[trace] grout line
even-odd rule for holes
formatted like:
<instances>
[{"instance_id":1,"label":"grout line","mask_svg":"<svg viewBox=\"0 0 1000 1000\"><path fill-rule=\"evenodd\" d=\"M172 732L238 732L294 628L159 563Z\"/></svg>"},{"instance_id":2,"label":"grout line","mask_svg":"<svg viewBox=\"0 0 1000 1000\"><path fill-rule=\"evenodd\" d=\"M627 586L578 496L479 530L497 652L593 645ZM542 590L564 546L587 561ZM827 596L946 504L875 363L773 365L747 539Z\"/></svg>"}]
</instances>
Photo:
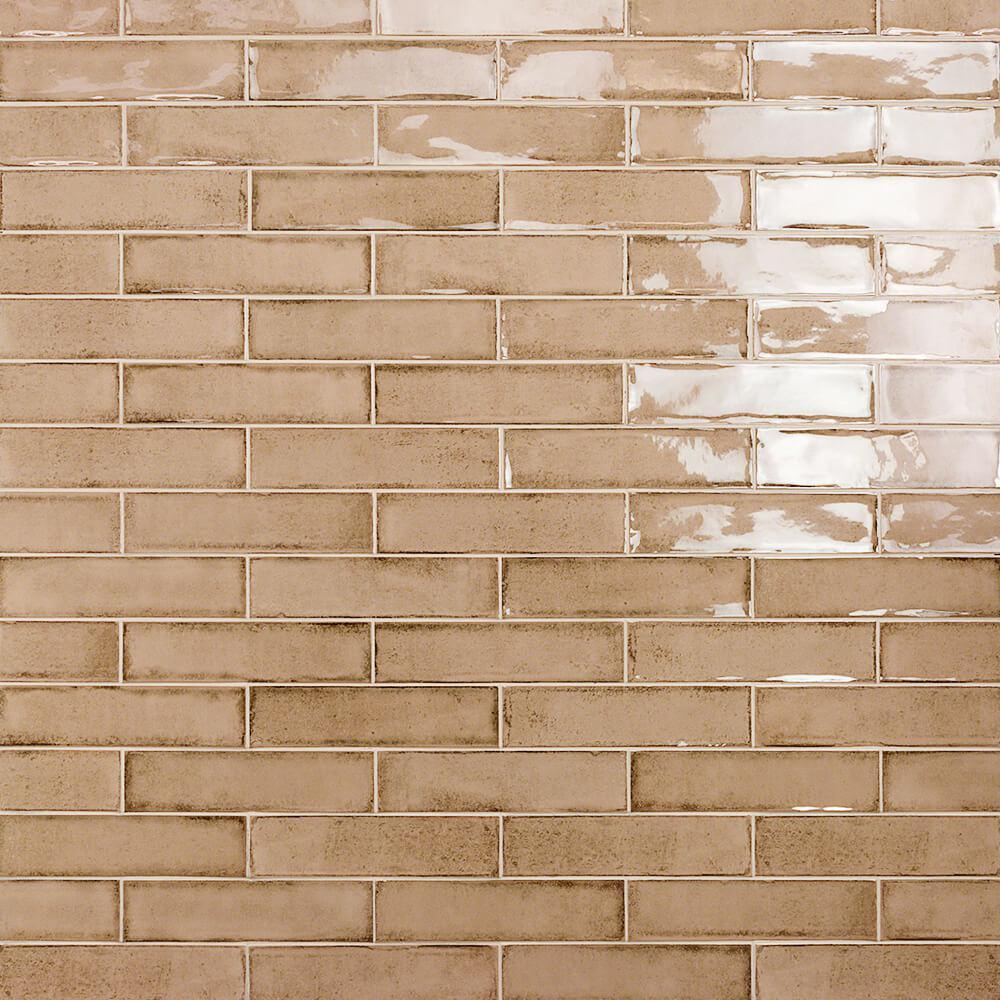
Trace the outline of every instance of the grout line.
<instances>
[{"instance_id":1,"label":"grout line","mask_svg":"<svg viewBox=\"0 0 1000 1000\"><path fill-rule=\"evenodd\" d=\"M876 890L876 941L883 941L883 878L877 877L875 881Z\"/></svg>"},{"instance_id":2,"label":"grout line","mask_svg":"<svg viewBox=\"0 0 1000 1000\"><path fill-rule=\"evenodd\" d=\"M250 684L246 684L243 689L244 695L243 701L244 713L244 729L243 744L245 748L250 749L251 745L251 688Z\"/></svg>"},{"instance_id":3,"label":"grout line","mask_svg":"<svg viewBox=\"0 0 1000 1000\"><path fill-rule=\"evenodd\" d=\"M622 892L623 890L623 941L629 942L631 938L629 896L630 898L630 881L627 876L623 880Z\"/></svg>"},{"instance_id":4,"label":"grout line","mask_svg":"<svg viewBox=\"0 0 1000 1000\"><path fill-rule=\"evenodd\" d=\"M750 823L749 827L750 837L750 877L754 879L757 875L757 863L756 859L757 841L757 832L756 827L757 819L756 815L751 814L749 817Z\"/></svg>"},{"instance_id":5,"label":"grout line","mask_svg":"<svg viewBox=\"0 0 1000 1000\"><path fill-rule=\"evenodd\" d=\"M378 494L376 490L371 490L371 511L372 533L372 554L379 554L379 545L378 540L379 536L378 523Z\"/></svg>"},{"instance_id":6,"label":"grout line","mask_svg":"<svg viewBox=\"0 0 1000 1000\"><path fill-rule=\"evenodd\" d=\"M377 645L376 624L373 618L369 623L369 655L370 683L375 684L377 680Z\"/></svg>"},{"instance_id":7,"label":"grout line","mask_svg":"<svg viewBox=\"0 0 1000 1000\"><path fill-rule=\"evenodd\" d=\"M373 755L373 802L372 813L379 813L379 750L374 748Z\"/></svg>"},{"instance_id":8,"label":"grout line","mask_svg":"<svg viewBox=\"0 0 1000 1000\"><path fill-rule=\"evenodd\" d=\"M878 810L880 813L885 812L884 784L885 768L885 751L879 747L878 754Z\"/></svg>"},{"instance_id":9,"label":"grout line","mask_svg":"<svg viewBox=\"0 0 1000 1000\"><path fill-rule=\"evenodd\" d=\"M120 620L116 623L117 641L117 683L124 683L124 622Z\"/></svg>"},{"instance_id":10,"label":"grout line","mask_svg":"<svg viewBox=\"0 0 1000 1000\"><path fill-rule=\"evenodd\" d=\"M118 905L118 942L122 944L125 940L125 917L124 913L125 879L117 879Z\"/></svg>"},{"instance_id":11,"label":"grout line","mask_svg":"<svg viewBox=\"0 0 1000 1000\"><path fill-rule=\"evenodd\" d=\"M371 885L371 922L372 926L371 937L373 944L378 940L377 933L377 908L376 904L377 898L377 880L373 878Z\"/></svg>"}]
</instances>

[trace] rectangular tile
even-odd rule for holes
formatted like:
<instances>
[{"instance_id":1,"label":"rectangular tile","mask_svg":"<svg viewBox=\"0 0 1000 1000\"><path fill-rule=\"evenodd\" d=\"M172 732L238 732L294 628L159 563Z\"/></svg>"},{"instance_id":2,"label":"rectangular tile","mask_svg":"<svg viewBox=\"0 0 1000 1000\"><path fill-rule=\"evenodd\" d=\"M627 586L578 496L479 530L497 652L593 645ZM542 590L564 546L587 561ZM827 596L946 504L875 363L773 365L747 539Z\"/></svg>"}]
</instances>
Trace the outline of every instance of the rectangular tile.
<instances>
[{"instance_id":1,"label":"rectangular tile","mask_svg":"<svg viewBox=\"0 0 1000 1000\"><path fill-rule=\"evenodd\" d=\"M1000 935L1000 883L987 881L951 882L886 882L883 887L883 920L887 939L914 939L923 940L992 939Z\"/></svg>"},{"instance_id":2,"label":"rectangular tile","mask_svg":"<svg viewBox=\"0 0 1000 1000\"><path fill-rule=\"evenodd\" d=\"M805 681L832 682L874 679L875 641L873 625L857 623L808 622L698 623L636 622L629 626L629 678L636 681L722 682L773 681Z\"/></svg>"},{"instance_id":3,"label":"rectangular tile","mask_svg":"<svg viewBox=\"0 0 1000 1000\"><path fill-rule=\"evenodd\" d=\"M632 134L631 155L634 162L647 164L718 163L802 164L807 163L874 163L876 159L877 108L863 106L832 108L749 106L692 106L632 108Z\"/></svg>"},{"instance_id":4,"label":"rectangular tile","mask_svg":"<svg viewBox=\"0 0 1000 1000\"><path fill-rule=\"evenodd\" d=\"M126 755L124 790L127 811L224 812L248 811L257 812L366 812L371 810L373 794L372 757L367 753L277 752L236 750L210 752L131 752Z\"/></svg>"},{"instance_id":5,"label":"rectangular tile","mask_svg":"<svg viewBox=\"0 0 1000 1000\"><path fill-rule=\"evenodd\" d=\"M461 105L419 106L384 106L378 108L379 162L385 164L436 165L454 163L477 164L545 164L614 165L625 160L625 122L618 108L525 107L498 105Z\"/></svg>"},{"instance_id":6,"label":"rectangular tile","mask_svg":"<svg viewBox=\"0 0 1000 1000\"><path fill-rule=\"evenodd\" d=\"M433 99L476 100L493 99L496 95L496 55L494 42L343 41L325 39L304 41L256 41L250 45L250 97L258 100Z\"/></svg>"},{"instance_id":7,"label":"rectangular tile","mask_svg":"<svg viewBox=\"0 0 1000 1000\"><path fill-rule=\"evenodd\" d=\"M124 244L124 279L126 292L195 292L281 294L367 293L369 286L369 241L364 237L247 234L243 235L194 235L128 236Z\"/></svg>"},{"instance_id":8,"label":"rectangular tile","mask_svg":"<svg viewBox=\"0 0 1000 1000\"><path fill-rule=\"evenodd\" d=\"M758 614L791 617L865 615L994 615L1000 612L1000 565L996 560L912 558L843 560L829 559L793 560L763 560L757 563L756 590Z\"/></svg>"},{"instance_id":9,"label":"rectangular tile","mask_svg":"<svg viewBox=\"0 0 1000 1000\"><path fill-rule=\"evenodd\" d=\"M114 235L43 235L6 233L0 236L0 294L108 294L118 292L118 241Z\"/></svg>"},{"instance_id":10,"label":"rectangular tile","mask_svg":"<svg viewBox=\"0 0 1000 1000\"><path fill-rule=\"evenodd\" d=\"M458 882L384 881L377 884L375 899L378 940L387 941L501 941L622 940L624 909L622 886L618 882L548 881L522 881Z\"/></svg>"},{"instance_id":11,"label":"rectangular tile","mask_svg":"<svg viewBox=\"0 0 1000 1000\"><path fill-rule=\"evenodd\" d=\"M40 687L13 686L0 689L0 744L83 745L237 746L243 742L244 722L244 693L237 689L173 688L139 688L79 686Z\"/></svg>"},{"instance_id":12,"label":"rectangular tile","mask_svg":"<svg viewBox=\"0 0 1000 1000\"><path fill-rule=\"evenodd\" d=\"M888 423L917 424L921 423L970 424L1000 424L1000 366L982 365L887 365L880 370L879 387L882 420Z\"/></svg>"},{"instance_id":13,"label":"rectangular tile","mask_svg":"<svg viewBox=\"0 0 1000 1000\"><path fill-rule=\"evenodd\" d=\"M886 680L1000 681L1000 623L978 623L886 623L881 629L881 674Z\"/></svg>"},{"instance_id":14,"label":"rectangular tile","mask_svg":"<svg viewBox=\"0 0 1000 1000\"><path fill-rule=\"evenodd\" d=\"M633 881L629 883L630 939L640 941L703 938L797 938L870 939L876 936L876 885L868 881L673 881Z\"/></svg>"},{"instance_id":15,"label":"rectangular tile","mask_svg":"<svg viewBox=\"0 0 1000 1000\"><path fill-rule=\"evenodd\" d=\"M643 488L716 485L750 485L749 457L750 434L743 430L644 430L623 428L614 430L570 430L512 429L504 432L504 470L507 488Z\"/></svg>"},{"instance_id":16,"label":"rectangular tile","mask_svg":"<svg viewBox=\"0 0 1000 1000\"><path fill-rule=\"evenodd\" d=\"M994 875L1000 871L1000 822L993 817L936 817L867 816L863 817L763 817L757 821L757 874L770 875Z\"/></svg>"},{"instance_id":17,"label":"rectangular tile","mask_svg":"<svg viewBox=\"0 0 1000 1000\"><path fill-rule=\"evenodd\" d=\"M112 881L46 881L20 880L0 882L0 932L5 940L54 941L117 941L119 917L118 884Z\"/></svg>"},{"instance_id":18,"label":"rectangular tile","mask_svg":"<svg viewBox=\"0 0 1000 1000\"><path fill-rule=\"evenodd\" d=\"M884 497L881 529L884 549L888 552L979 552L988 553L1000 551L1000 497L989 494L982 495L940 495L934 496L900 495Z\"/></svg>"},{"instance_id":19,"label":"rectangular tile","mask_svg":"<svg viewBox=\"0 0 1000 1000\"><path fill-rule=\"evenodd\" d=\"M749 699L745 690L716 688L613 687L604 689L513 687L504 691L504 746L632 746L659 745L739 745L749 743Z\"/></svg>"},{"instance_id":20,"label":"rectangular tile","mask_svg":"<svg viewBox=\"0 0 1000 1000\"><path fill-rule=\"evenodd\" d=\"M830 811L876 811L879 797L879 761L875 753L723 751L694 751L636 752L632 758L632 807L637 811Z\"/></svg>"},{"instance_id":21,"label":"rectangular tile","mask_svg":"<svg viewBox=\"0 0 1000 1000\"><path fill-rule=\"evenodd\" d=\"M931 108L890 106L881 109L882 137L882 154L885 164L960 164L993 165L1000 163L1000 108Z\"/></svg>"},{"instance_id":22,"label":"rectangular tile","mask_svg":"<svg viewBox=\"0 0 1000 1000\"><path fill-rule=\"evenodd\" d=\"M503 605L504 615L530 617L609 617L620 615L647 617L702 615L718 617L745 617L749 571L746 562L737 559L715 560L656 558L633 559L606 557L590 559L508 559L504 561Z\"/></svg>"},{"instance_id":23,"label":"rectangular tile","mask_svg":"<svg viewBox=\"0 0 1000 1000\"><path fill-rule=\"evenodd\" d=\"M498 823L494 817L441 817L359 816L355 817L265 817L252 820L251 837L252 872L257 875L460 876L493 876L497 875Z\"/></svg>"},{"instance_id":24,"label":"rectangular tile","mask_svg":"<svg viewBox=\"0 0 1000 1000\"><path fill-rule=\"evenodd\" d=\"M66 751L2 750L0 754L0 800L5 810L117 810L119 806L120 763L118 753L95 751Z\"/></svg>"},{"instance_id":25,"label":"rectangular tile","mask_svg":"<svg viewBox=\"0 0 1000 1000\"><path fill-rule=\"evenodd\" d=\"M45 559L13 557L0 559L0 612L11 617L53 617L61 615L92 617L117 616L142 617L227 617L244 614L244 568L241 560L233 558L142 558L91 557L87 558L56 557Z\"/></svg>"},{"instance_id":26,"label":"rectangular tile","mask_svg":"<svg viewBox=\"0 0 1000 1000\"><path fill-rule=\"evenodd\" d=\"M242 46L238 41L220 40L206 41L110 39L98 41L32 41L29 45L14 43L0 44L0 100L16 101L165 100L170 99L239 100L243 92L243 69Z\"/></svg>"},{"instance_id":27,"label":"rectangular tile","mask_svg":"<svg viewBox=\"0 0 1000 1000\"><path fill-rule=\"evenodd\" d=\"M384 682L543 682L554 681L579 682L618 681L622 676L622 627L611 622L414 624L385 622L376 624L376 678Z\"/></svg>"},{"instance_id":28,"label":"rectangular tile","mask_svg":"<svg viewBox=\"0 0 1000 1000\"><path fill-rule=\"evenodd\" d=\"M973 293L994 294L1000 291L1000 236L971 234L967 235L938 235L925 237L917 235L893 238L881 237L881 252L885 273L885 290L891 294L942 295Z\"/></svg>"},{"instance_id":29,"label":"rectangular tile","mask_svg":"<svg viewBox=\"0 0 1000 1000\"><path fill-rule=\"evenodd\" d=\"M883 30L888 34L906 33L963 34L994 33L1000 31L1000 17L987 6L983 6L974 0L948 0L932 3L927 0L882 0Z\"/></svg>"},{"instance_id":30,"label":"rectangular tile","mask_svg":"<svg viewBox=\"0 0 1000 1000\"><path fill-rule=\"evenodd\" d=\"M324 32L366 32L371 30L367 0L330 0L318 7L307 0L292 0L271 10L251 0L202 0L193 8L183 0L126 0L128 30L135 34L210 34Z\"/></svg>"},{"instance_id":31,"label":"rectangular tile","mask_svg":"<svg viewBox=\"0 0 1000 1000\"><path fill-rule=\"evenodd\" d=\"M996 742L996 714L1000 707L1000 691L984 687L969 688L943 687L928 688L885 686L885 687L821 689L811 688L759 689L757 693L757 739L762 745L805 746L858 745L875 746L986 746Z\"/></svg>"},{"instance_id":32,"label":"rectangular tile","mask_svg":"<svg viewBox=\"0 0 1000 1000\"><path fill-rule=\"evenodd\" d=\"M118 28L118 10L113 0L21 0L18 4L5 9L0 16L0 35L45 35L50 33L71 35L113 33Z\"/></svg>"},{"instance_id":33,"label":"rectangular tile","mask_svg":"<svg viewBox=\"0 0 1000 1000\"><path fill-rule=\"evenodd\" d=\"M62 552L109 552L118 550L119 514L117 498L111 495L65 494L22 494L0 494L0 550L7 552L57 553Z\"/></svg>"},{"instance_id":34,"label":"rectangular tile","mask_svg":"<svg viewBox=\"0 0 1000 1000\"><path fill-rule=\"evenodd\" d=\"M33 107L0 107L0 163L12 166L37 166L114 165L121 161L120 114L114 107L89 107L71 106Z\"/></svg>"},{"instance_id":35,"label":"rectangular tile","mask_svg":"<svg viewBox=\"0 0 1000 1000\"><path fill-rule=\"evenodd\" d=\"M626 809L627 772L624 755L613 752L527 752L506 749L502 751L413 753L398 752L379 755L379 802L382 809L392 812L534 812L619 812Z\"/></svg>"},{"instance_id":36,"label":"rectangular tile","mask_svg":"<svg viewBox=\"0 0 1000 1000\"><path fill-rule=\"evenodd\" d=\"M645 553L668 552L730 552L753 551L788 552L872 552L874 548L875 522L875 498L843 495L711 494L668 494L642 493L630 497L629 547L632 552Z\"/></svg>"},{"instance_id":37,"label":"rectangular tile","mask_svg":"<svg viewBox=\"0 0 1000 1000\"><path fill-rule=\"evenodd\" d=\"M380 294L535 294L546 295L619 294L622 284L622 250L620 238L608 236L420 236L401 235L378 237L376 243L376 287Z\"/></svg>"},{"instance_id":38,"label":"rectangular tile","mask_svg":"<svg viewBox=\"0 0 1000 1000\"><path fill-rule=\"evenodd\" d=\"M507 876L666 875L739 875L748 873L750 864L749 823L745 817L645 816L615 816L515 817L504 820L504 871Z\"/></svg>"},{"instance_id":39,"label":"rectangular tile","mask_svg":"<svg viewBox=\"0 0 1000 1000\"><path fill-rule=\"evenodd\" d=\"M398 688L272 687L254 689L251 694L250 745L255 747L278 746L347 746L373 743L385 746L491 746L497 743L497 694L492 688Z\"/></svg>"},{"instance_id":40,"label":"rectangular tile","mask_svg":"<svg viewBox=\"0 0 1000 1000\"><path fill-rule=\"evenodd\" d=\"M622 32L624 28L624 10L620 0L558 0L541 5L529 0L509 0L501 7L464 3L459 0L381 0L379 26L383 34L428 34L467 35L559 33L599 33Z\"/></svg>"},{"instance_id":41,"label":"rectangular tile","mask_svg":"<svg viewBox=\"0 0 1000 1000\"><path fill-rule=\"evenodd\" d=\"M349 429L308 429L254 430L251 434L251 482L254 487L295 488L490 488L497 483L497 431L493 429L386 428L376 427ZM0 455L3 439L0 433Z\"/></svg>"},{"instance_id":42,"label":"rectangular tile","mask_svg":"<svg viewBox=\"0 0 1000 1000\"><path fill-rule=\"evenodd\" d=\"M154 107L134 106L126 109L129 163L134 165L169 166L204 164L280 166L294 164L328 166L372 163L374 138L372 116L367 108L359 106L310 106Z\"/></svg>"},{"instance_id":43,"label":"rectangular tile","mask_svg":"<svg viewBox=\"0 0 1000 1000\"><path fill-rule=\"evenodd\" d=\"M629 238L629 285L635 294L758 294L769 295L789 293L846 295L875 292L874 257L871 242L863 238L801 238L755 235L733 238L694 236Z\"/></svg>"},{"instance_id":44,"label":"rectangular tile","mask_svg":"<svg viewBox=\"0 0 1000 1000\"><path fill-rule=\"evenodd\" d=\"M118 639L116 623L94 622L1 622L0 627L0 679L19 681L115 681L118 677Z\"/></svg>"},{"instance_id":45,"label":"rectangular tile","mask_svg":"<svg viewBox=\"0 0 1000 1000\"><path fill-rule=\"evenodd\" d=\"M510 171L504 177L504 224L507 228L535 230L607 229L750 228L750 193L747 175L743 173L683 171L564 171L542 171Z\"/></svg>"},{"instance_id":46,"label":"rectangular tile","mask_svg":"<svg viewBox=\"0 0 1000 1000\"><path fill-rule=\"evenodd\" d=\"M746 44L726 42L571 42L522 41L505 43L501 47L501 98L509 100L538 99L610 100L625 101L629 100L740 99L748 95L748 70Z\"/></svg>"},{"instance_id":47,"label":"rectangular tile","mask_svg":"<svg viewBox=\"0 0 1000 1000\"><path fill-rule=\"evenodd\" d=\"M279 559L255 559L252 564L251 585L251 606L254 614L266 617L380 617L425 615L447 617L485 616L495 614L497 606L497 573L495 561L487 559L421 558L398 557L313 559L288 557Z\"/></svg>"},{"instance_id":48,"label":"rectangular tile","mask_svg":"<svg viewBox=\"0 0 1000 1000\"><path fill-rule=\"evenodd\" d=\"M11 423L68 422L111 422L116 419L118 408L118 375L114 365L36 364L0 364L0 420Z\"/></svg>"},{"instance_id":49,"label":"rectangular tile","mask_svg":"<svg viewBox=\"0 0 1000 1000\"><path fill-rule=\"evenodd\" d=\"M994 811L1000 799L1000 754L993 752L893 752L885 755L884 766L885 806L887 811Z\"/></svg>"},{"instance_id":50,"label":"rectangular tile","mask_svg":"<svg viewBox=\"0 0 1000 1000\"><path fill-rule=\"evenodd\" d=\"M792 0L779 0L762 7L752 3L733 4L727 0L714 0L696 5L678 4L669 0L630 0L633 32L645 35L761 34L814 33L872 33L875 29L874 3L870 0L843 0L833 7L817 2L796 2Z\"/></svg>"}]
</instances>

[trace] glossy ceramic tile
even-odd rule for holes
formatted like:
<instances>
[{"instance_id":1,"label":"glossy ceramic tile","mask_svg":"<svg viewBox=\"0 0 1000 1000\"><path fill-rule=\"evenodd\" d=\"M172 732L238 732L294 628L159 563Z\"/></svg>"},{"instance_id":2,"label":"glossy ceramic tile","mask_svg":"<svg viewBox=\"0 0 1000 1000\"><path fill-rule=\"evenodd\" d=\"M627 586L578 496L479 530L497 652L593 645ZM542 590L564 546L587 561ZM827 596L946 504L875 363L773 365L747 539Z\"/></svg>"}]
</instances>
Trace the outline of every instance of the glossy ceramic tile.
<instances>
[{"instance_id":1,"label":"glossy ceramic tile","mask_svg":"<svg viewBox=\"0 0 1000 1000\"><path fill-rule=\"evenodd\" d=\"M1000 424L1000 367L989 365L961 365L935 366L915 365L888 365L881 368L879 386L881 419L887 423L917 424L921 423Z\"/></svg>"},{"instance_id":2,"label":"glossy ceramic tile","mask_svg":"<svg viewBox=\"0 0 1000 1000\"><path fill-rule=\"evenodd\" d=\"M880 242L885 275L885 289L888 293L905 295L996 294L1000 291L1000 238L993 236L940 236L885 237Z\"/></svg>"},{"instance_id":3,"label":"glossy ceramic tile","mask_svg":"<svg viewBox=\"0 0 1000 1000\"><path fill-rule=\"evenodd\" d=\"M504 4L469 3L464 0L380 0L380 30L386 34L425 34L468 35L559 33L588 33L621 32L624 28L624 9L621 0L545 0L541 4L535 0L508 0Z\"/></svg>"},{"instance_id":4,"label":"glossy ceramic tile","mask_svg":"<svg viewBox=\"0 0 1000 1000\"><path fill-rule=\"evenodd\" d=\"M881 531L885 551L906 552L937 551L977 552L990 553L1000 552L1000 506L995 495L950 495L926 496L894 495L883 498Z\"/></svg>"},{"instance_id":5,"label":"glossy ceramic tile","mask_svg":"<svg viewBox=\"0 0 1000 1000\"><path fill-rule=\"evenodd\" d=\"M814 1L779 0L763 5L747 2L733 3L728 0L712 0L702 3L678 3L673 0L629 0L631 7L631 25L636 34L661 35L739 34L844 33L870 33L875 27L875 12L872 0L841 0L836 4L826 4Z\"/></svg>"},{"instance_id":6,"label":"glossy ceramic tile","mask_svg":"<svg viewBox=\"0 0 1000 1000\"><path fill-rule=\"evenodd\" d=\"M897 164L964 164L989 166L1000 163L1000 108L913 108L888 106L881 109L882 149L883 162Z\"/></svg>"}]
</instances>

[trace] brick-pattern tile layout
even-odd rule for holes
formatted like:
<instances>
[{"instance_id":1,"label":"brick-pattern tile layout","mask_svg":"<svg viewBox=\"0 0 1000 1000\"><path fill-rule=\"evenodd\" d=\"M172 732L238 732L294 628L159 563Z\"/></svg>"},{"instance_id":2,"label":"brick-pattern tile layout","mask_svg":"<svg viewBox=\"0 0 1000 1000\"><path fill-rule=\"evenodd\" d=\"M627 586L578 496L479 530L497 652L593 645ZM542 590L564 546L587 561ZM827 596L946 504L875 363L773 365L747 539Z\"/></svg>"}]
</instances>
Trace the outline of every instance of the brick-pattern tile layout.
<instances>
[{"instance_id":1,"label":"brick-pattern tile layout","mask_svg":"<svg viewBox=\"0 0 1000 1000\"><path fill-rule=\"evenodd\" d=\"M986 0L10 0L0 3L0 996L18 1000L991 1000L1000 994L1000 4Z\"/></svg>"}]
</instances>

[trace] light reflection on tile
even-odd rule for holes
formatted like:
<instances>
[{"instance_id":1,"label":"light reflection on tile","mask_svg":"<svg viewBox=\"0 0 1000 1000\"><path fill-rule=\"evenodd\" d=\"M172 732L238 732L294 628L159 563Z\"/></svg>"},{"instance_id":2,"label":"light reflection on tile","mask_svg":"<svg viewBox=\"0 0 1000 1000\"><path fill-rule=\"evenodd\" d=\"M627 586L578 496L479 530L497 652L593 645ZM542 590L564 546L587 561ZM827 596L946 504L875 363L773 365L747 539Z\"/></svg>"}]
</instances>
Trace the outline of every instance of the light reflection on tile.
<instances>
[{"instance_id":1,"label":"light reflection on tile","mask_svg":"<svg viewBox=\"0 0 1000 1000\"><path fill-rule=\"evenodd\" d=\"M507 0L501 3L464 0L379 0L380 30L387 34L486 35L495 34L529 34L553 32L579 32L596 33L622 31L624 27L624 12L621 0Z\"/></svg>"},{"instance_id":2,"label":"light reflection on tile","mask_svg":"<svg viewBox=\"0 0 1000 1000\"><path fill-rule=\"evenodd\" d=\"M880 416L883 421L894 423L993 424L1000 423L1000 365L888 365L882 367L879 380Z\"/></svg>"},{"instance_id":3,"label":"light reflection on tile","mask_svg":"<svg viewBox=\"0 0 1000 1000\"><path fill-rule=\"evenodd\" d=\"M961 294L965 293L996 294L1000 289L1000 237L984 235L955 236L941 235L924 237L884 238L880 241L885 271L886 291L892 294Z\"/></svg>"},{"instance_id":4,"label":"light reflection on tile","mask_svg":"<svg viewBox=\"0 0 1000 1000\"><path fill-rule=\"evenodd\" d=\"M959 107L950 108L882 107L882 154L885 163L916 164L959 164L994 165L1000 163L1000 107L981 108Z\"/></svg>"},{"instance_id":5,"label":"light reflection on tile","mask_svg":"<svg viewBox=\"0 0 1000 1000\"><path fill-rule=\"evenodd\" d=\"M892 552L971 552L1000 553L1000 496L993 494L974 495L945 495L933 496L891 495L883 498L879 529L882 536L884 550Z\"/></svg>"}]
</instances>

